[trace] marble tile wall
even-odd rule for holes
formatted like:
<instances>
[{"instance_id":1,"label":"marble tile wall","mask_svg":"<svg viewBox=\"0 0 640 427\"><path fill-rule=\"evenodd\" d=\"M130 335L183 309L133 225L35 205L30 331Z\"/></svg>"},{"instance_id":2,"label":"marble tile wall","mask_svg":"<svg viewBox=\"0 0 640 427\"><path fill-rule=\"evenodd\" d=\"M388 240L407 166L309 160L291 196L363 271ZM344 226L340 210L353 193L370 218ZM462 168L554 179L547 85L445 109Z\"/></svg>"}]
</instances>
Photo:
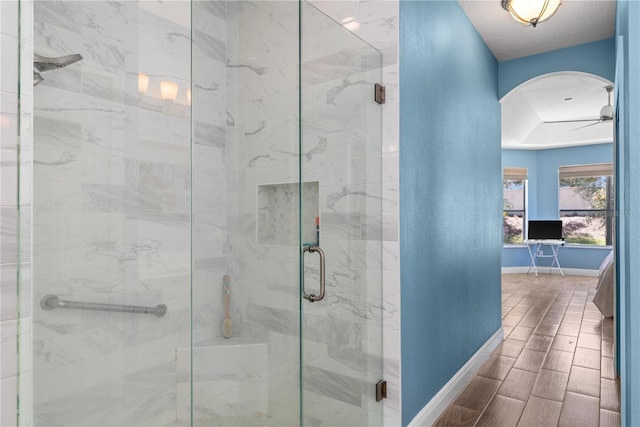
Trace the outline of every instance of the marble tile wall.
<instances>
[{"instance_id":1,"label":"marble tile wall","mask_svg":"<svg viewBox=\"0 0 640 427\"><path fill-rule=\"evenodd\" d=\"M18 1L1 1L0 6L0 57L2 57L2 66L0 70L0 281L0 426L11 426L16 424L17 390L17 328L18 322L17 299L17 220L18 216L17 205L17 150L18 124L17 109L18 77Z\"/></svg>"},{"instance_id":2,"label":"marble tile wall","mask_svg":"<svg viewBox=\"0 0 640 427\"><path fill-rule=\"evenodd\" d=\"M388 396L384 402L384 425L392 426L401 425L400 397L400 267L398 234L399 200L399 173L398 162L399 140L398 60L399 26L399 1L373 1L351 0L342 1L320 0L312 0L311 3L336 21L341 23L364 40L382 52L383 62L382 79L386 89L386 102L383 107L382 124L382 229L383 333L384 378L388 383Z\"/></svg>"},{"instance_id":3,"label":"marble tile wall","mask_svg":"<svg viewBox=\"0 0 640 427\"><path fill-rule=\"evenodd\" d=\"M380 46L392 59L386 59L383 71L388 79L391 117L383 120L383 172L368 164L367 155L380 162L380 153L364 153L362 143L366 134L344 130L372 123L358 116L348 117L348 108L330 108L323 113L321 105L339 105L365 82L364 72L371 58L354 51L336 49L335 39L320 29L308 28L307 57L303 59L303 103L310 118L305 124L303 155L303 179L320 181L321 244L334 260L328 267L337 273L327 281L332 295L325 304L314 307L304 305L305 349L305 411L307 422L313 425L341 421L353 417L355 423L373 423L377 406L367 401L377 378L366 378L361 366L382 365L381 344L374 339L382 332L392 340L385 352L388 356L384 363L391 389L384 418L392 425L399 424L398 370L399 351L398 316L397 208L397 124L393 115L397 72L396 46L389 42L389 33L397 39L397 7L390 1L387 8L378 5L372 10L355 2L358 11L372 21L369 28L377 25ZM227 22L229 113L226 145L228 180L229 261L236 292L233 315L241 338L267 339L269 346L270 410L286 419L296 413L297 391L296 329L292 327L297 321L297 248L256 243L255 188L263 184L294 182L297 178L296 115L297 94L290 85L296 79L295 32L285 24L273 29L275 16L285 22L295 22L297 10L287 7L287 2L244 2L234 4ZM317 268L312 257L305 261L310 286L317 282ZM384 302L380 300L380 271L383 267L383 279L389 281ZM358 61L346 83L340 76L356 57ZM327 139L323 132L341 120L342 127ZM270 55L276 48L281 52L292 52L291 57ZM350 292L350 284L370 294ZM332 68L340 70L339 74L323 74ZM307 16L303 28L317 18ZM233 36L233 25L238 25L239 36ZM352 144L346 156L343 143ZM381 308L384 316L376 318L376 310ZM298 203L292 202L290 209L295 212ZM337 28L332 21L328 28Z\"/></svg>"},{"instance_id":4,"label":"marble tile wall","mask_svg":"<svg viewBox=\"0 0 640 427\"><path fill-rule=\"evenodd\" d=\"M193 152L192 156L193 174L193 245L192 250L193 264L194 338L195 342L221 337L224 317L222 277L229 272L227 265L229 236L227 221L227 154L226 129L228 117L226 104L228 95L226 42L227 38L227 4L222 1L199 1L191 3L193 8L193 29L194 45L192 62L193 88L192 112L193 116ZM235 284L232 280L232 304L235 299Z\"/></svg>"},{"instance_id":5,"label":"marble tile wall","mask_svg":"<svg viewBox=\"0 0 640 427\"><path fill-rule=\"evenodd\" d=\"M158 379L175 379L175 348L189 344L190 324L191 158L189 102L191 42L190 15L181 2L110 2L52 1L34 3L34 52L47 57L80 53L84 59L65 68L43 72L44 81L34 88L33 213L33 299L32 304L33 422L38 425L154 425L176 420L175 386L144 386L145 371L154 370ZM165 303L169 310L163 318L146 315L65 310L43 311L38 302L47 293L69 300L150 306ZM160 86L166 81L178 88L175 100L162 99ZM139 72L148 75L148 88L139 90Z\"/></svg>"},{"instance_id":6,"label":"marble tile wall","mask_svg":"<svg viewBox=\"0 0 640 427\"><path fill-rule=\"evenodd\" d=\"M255 2L228 2L227 37L227 68L228 90L226 138L227 184L227 217L229 238L228 267L232 282L232 317L234 321L234 336L257 343L265 342L268 349L268 380L269 414L277 425L297 425L299 418L299 355L298 272L299 248L281 239L259 239L258 221L261 185L284 186L298 181L298 7L297 2L255 1ZM284 215L280 235L298 236L298 197L282 197L272 213L279 212Z\"/></svg>"},{"instance_id":7,"label":"marble tile wall","mask_svg":"<svg viewBox=\"0 0 640 427\"><path fill-rule=\"evenodd\" d=\"M216 338L200 342L192 350L188 347L178 349L176 356L176 372L178 378L176 388L178 413L177 421L190 422L191 414L191 387L193 386L194 425L212 426L232 425L231 421L241 416L245 417L246 423L268 416L268 351L266 343L247 342L241 339ZM191 382L193 368L193 384Z\"/></svg>"},{"instance_id":8,"label":"marble tile wall","mask_svg":"<svg viewBox=\"0 0 640 427\"><path fill-rule=\"evenodd\" d=\"M380 423L381 405L374 402L374 385L381 375L381 268L380 217L381 208L380 185L380 128L381 108L372 98L373 85L381 79L381 60L379 52L345 30L312 6L304 6L303 11L302 78L303 152L311 151L321 139L326 150L303 162L303 176L320 180L321 204L321 245L326 253L327 294L323 303L303 305L304 317L304 361L303 378L306 425L374 425ZM318 283L317 261L308 255L305 259L305 286L313 289Z\"/></svg>"}]
</instances>

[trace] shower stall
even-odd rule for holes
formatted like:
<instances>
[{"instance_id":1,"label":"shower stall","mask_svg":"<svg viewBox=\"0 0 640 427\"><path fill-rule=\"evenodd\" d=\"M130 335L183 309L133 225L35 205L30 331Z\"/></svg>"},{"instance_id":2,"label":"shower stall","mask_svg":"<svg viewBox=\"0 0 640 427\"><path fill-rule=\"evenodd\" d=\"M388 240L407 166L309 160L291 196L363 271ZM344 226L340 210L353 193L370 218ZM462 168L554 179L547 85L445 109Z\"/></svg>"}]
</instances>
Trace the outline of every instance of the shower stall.
<instances>
[{"instance_id":1,"label":"shower stall","mask_svg":"<svg viewBox=\"0 0 640 427\"><path fill-rule=\"evenodd\" d=\"M19 341L19 426L347 426L382 425L382 276L381 95L382 54L306 1L20 0Z\"/></svg>"}]
</instances>

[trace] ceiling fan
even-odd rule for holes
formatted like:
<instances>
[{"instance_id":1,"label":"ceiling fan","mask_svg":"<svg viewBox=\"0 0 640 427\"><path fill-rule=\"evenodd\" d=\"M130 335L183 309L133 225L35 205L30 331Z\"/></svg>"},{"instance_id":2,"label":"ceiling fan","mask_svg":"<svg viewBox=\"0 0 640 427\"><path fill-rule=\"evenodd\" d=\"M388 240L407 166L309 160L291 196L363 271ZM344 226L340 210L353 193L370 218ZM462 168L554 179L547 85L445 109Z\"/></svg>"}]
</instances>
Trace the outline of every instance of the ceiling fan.
<instances>
[{"instance_id":1,"label":"ceiling fan","mask_svg":"<svg viewBox=\"0 0 640 427\"><path fill-rule=\"evenodd\" d=\"M600 123L609 121L613 119L613 108L611 102L611 94L613 90L613 86L608 85L603 88L607 91L608 95L608 103L601 108L600 113L598 118L588 119L565 120L553 121L545 121L542 123L561 123L594 122L589 124L572 129L572 131L596 125Z\"/></svg>"}]
</instances>

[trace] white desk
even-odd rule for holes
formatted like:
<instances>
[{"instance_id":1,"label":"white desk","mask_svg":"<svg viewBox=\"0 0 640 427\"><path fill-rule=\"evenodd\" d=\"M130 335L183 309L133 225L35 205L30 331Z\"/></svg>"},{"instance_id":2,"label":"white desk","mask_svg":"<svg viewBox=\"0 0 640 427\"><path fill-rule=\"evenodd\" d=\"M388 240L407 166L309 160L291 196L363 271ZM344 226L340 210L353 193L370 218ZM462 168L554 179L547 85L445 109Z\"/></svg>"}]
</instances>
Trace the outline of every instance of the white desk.
<instances>
[{"instance_id":1,"label":"white desk","mask_svg":"<svg viewBox=\"0 0 640 427\"><path fill-rule=\"evenodd\" d=\"M536 277L538 274L538 267L536 263L536 259L541 258L553 258L549 271L550 274L552 268L556 265L563 277L565 276L560 266L557 255L560 247L565 245L563 240L525 240L524 243L527 247L530 255L531 263L530 267L526 274L528 274L533 267ZM551 248L551 254L544 254L542 250L543 245Z\"/></svg>"}]
</instances>

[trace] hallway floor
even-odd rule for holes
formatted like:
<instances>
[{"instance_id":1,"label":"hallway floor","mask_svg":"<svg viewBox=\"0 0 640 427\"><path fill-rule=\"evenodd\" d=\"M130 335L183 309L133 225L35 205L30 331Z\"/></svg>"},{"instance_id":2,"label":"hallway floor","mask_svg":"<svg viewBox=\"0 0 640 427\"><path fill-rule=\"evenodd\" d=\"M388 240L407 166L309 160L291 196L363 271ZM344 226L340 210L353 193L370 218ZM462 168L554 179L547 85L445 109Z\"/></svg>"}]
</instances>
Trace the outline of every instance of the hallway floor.
<instances>
[{"instance_id":1,"label":"hallway floor","mask_svg":"<svg viewBox=\"0 0 640 427\"><path fill-rule=\"evenodd\" d=\"M505 339L466 388L438 419L435 426L488 426L497 427L520 426L568 426L591 427L620 425L618 384L614 377L613 348L613 323L611 318L603 318L592 302L597 282L597 278L540 274L537 278L532 274L510 274L502 276L502 321Z\"/></svg>"}]
</instances>

